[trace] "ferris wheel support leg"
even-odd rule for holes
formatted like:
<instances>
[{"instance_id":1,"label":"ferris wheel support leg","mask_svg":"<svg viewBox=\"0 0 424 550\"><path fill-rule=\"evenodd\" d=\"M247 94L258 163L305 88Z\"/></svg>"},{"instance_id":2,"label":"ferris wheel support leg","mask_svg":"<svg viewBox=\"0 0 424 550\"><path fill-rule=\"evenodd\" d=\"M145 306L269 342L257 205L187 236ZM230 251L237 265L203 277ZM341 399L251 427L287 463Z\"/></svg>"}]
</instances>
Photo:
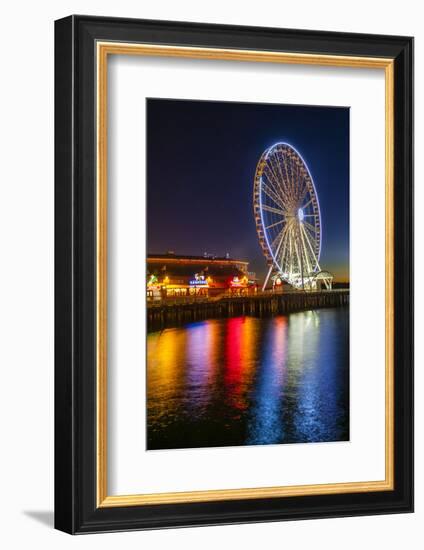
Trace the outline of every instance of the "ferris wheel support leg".
<instances>
[{"instance_id":1,"label":"ferris wheel support leg","mask_svg":"<svg viewBox=\"0 0 424 550\"><path fill-rule=\"evenodd\" d=\"M268 272L263 285L262 290L263 291L265 291L267 285L271 274L273 269L273 265L271 265Z\"/></svg>"}]
</instances>

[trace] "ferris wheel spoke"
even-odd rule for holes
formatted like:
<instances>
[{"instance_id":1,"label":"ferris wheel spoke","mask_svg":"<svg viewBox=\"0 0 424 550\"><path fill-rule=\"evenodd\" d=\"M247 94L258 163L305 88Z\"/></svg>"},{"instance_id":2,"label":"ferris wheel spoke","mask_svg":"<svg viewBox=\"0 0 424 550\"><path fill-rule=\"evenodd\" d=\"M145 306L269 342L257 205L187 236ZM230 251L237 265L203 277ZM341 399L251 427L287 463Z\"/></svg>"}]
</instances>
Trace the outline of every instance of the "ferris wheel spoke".
<instances>
[{"instance_id":1,"label":"ferris wheel spoke","mask_svg":"<svg viewBox=\"0 0 424 550\"><path fill-rule=\"evenodd\" d=\"M297 188L296 184L295 167L295 163L294 159L290 157L290 166L291 180L293 192L295 199L297 196Z\"/></svg>"},{"instance_id":2,"label":"ferris wheel spoke","mask_svg":"<svg viewBox=\"0 0 424 550\"><path fill-rule=\"evenodd\" d=\"M278 270L280 270L280 266L281 262L278 261L278 258L280 251L282 245L286 235L286 230L287 226L277 235L276 239L273 240L274 244L279 238L279 243L274 254L273 252L272 255L275 264ZM272 247L271 245L271 249L272 251Z\"/></svg>"},{"instance_id":3,"label":"ferris wheel spoke","mask_svg":"<svg viewBox=\"0 0 424 550\"><path fill-rule=\"evenodd\" d=\"M276 249L277 250L278 250L287 228L287 226L285 226L277 235L274 239L270 246L271 251L274 253L275 246L277 242L279 243Z\"/></svg>"},{"instance_id":4,"label":"ferris wheel spoke","mask_svg":"<svg viewBox=\"0 0 424 550\"><path fill-rule=\"evenodd\" d=\"M317 240L318 236L317 235L317 231L311 231L311 230L306 224L305 226L305 221L303 221L302 226L303 231L308 242L311 250L314 255L315 260L318 262L318 259L316 255L318 251L317 252L316 247L314 244Z\"/></svg>"},{"instance_id":5,"label":"ferris wheel spoke","mask_svg":"<svg viewBox=\"0 0 424 550\"><path fill-rule=\"evenodd\" d=\"M276 175L273 169L272 164L270 164L265 167L264 172L265 176L267 177L268 181L273 182L278 186L280 186L280 184Z\"/></svg>"},{"instance_id":6,"label":"ferris wheel spoke","mask_svg":"<svg viewBox=\"0 0 424 550\"><path fill-rule=\"evenodd\" d=\"M295 180L297 184L296 186L297 192L300 198L301 191L302 192L303 192L303 188L301 186L301 182L304 182L301 179L299 171L299 165L296 161L294 164L294 166Z\"/></svg>"},{"instance_id":7,"label":"ferris wheel spoke","mask_svg":"<svg viewBox=\"0 0 424 550\"><path fill-rule=\"evenodd\" d=\"M310 241L307 233L303 226L301 226L301 228L305 237L313 258L315 262L316 266L320 267L319 266L317 257L313 249L312 245Z\"/></svg>"},{"instance_id":8,"label":"ferris wheel spoke","mask_svg":"<svg viewBox=\"0 0 424 550\"><path fill-rule=\"evenodd\" d=\"M272 207L268 205L262 205L262 210L264 210L273 213L279 214L283 216L285 215L285 212L283 210Z\"/></svg>"},{"instance_id":9,"label":"ferris wheel spoke","mask_svg":"<svg viewBox=\"0 0 424 550\"><path fill-rule=\"evenodd\" d=\"M290 231L288 231L287 235L285 255L286 261L285 259L285 264L281 264L286 265L286 269L288 273L292 273L294 269L295 263L295 258L294 243L295 241L294 237L293 228L291 227Z\"/></svg>"},{"instance_id":10,"label":"ferris wheel spoke","mask_svg":"<svg viewBox=\"0 0 424 550\"><path fill-rule=\"evenodd\" d=\"M310 260L311 260L310 256L307 251L308 250L305 241L304 235L305 231L301 224L300 227L300 232L303 248L303 252L305 257L305 261L307 266L308 272L308 274L312 272L313 270L312 265Z\"/></svg>"},{"instance_id":11,"label":"ferris wheel spoke","mask_svg":"<svg viewBox=\"0 0 424 550\"><path fill-rule=\"evenodd\" d=\"M291 236L290 232L286 232L282 245L280 254L278 260L279 267L281 271L286 272L290 271L289 265L291 265Z\"/></svg>"},{"instance_id":12,"label":"ferris wheel spoke","mask_svg":"<svg viewBox=\"0 0 424 550\"><path fill-rule=\"evenodd\" d=\"M273 171L272 166L266 167L267 169L268 167L270 173L272 177L273 182L277 185L282 195L283 199L287 201L287 196L280 183L280 182L275 174L274 169ZM263 171L265 172L264 173L267 178L269 182L271 182L271 178L269 176L268 172Z\"/></svg>"},{"instance_id":13,"label":"ferris wheel spoke","mask_svg":"<svg viewBox=\"0 0 424 550\"><path fill-rule=\"evenodd\" d=\"M287 156L283 155L283 161L282 166L284 166L284 168L286 175L286 183L287 187L289 190L290 194L292 194L292 187L291 182L288 171L286 157ZM280 168L281 170L282 172L282 168Z\"/></svg>"},{"instance_id":14,"label":"ferris wheel spoke","mask_svg":"<svg viewBox=\"0 0 424 550\"><path fill-rule=\"evenodd\" d=\"M312 202L313 204L313 198L311 198L304 206L303 204L301 208L303 209L303 210L308 207Z\"/></svg>"},{"instance_id":15,"label":"ferris wheel spoke","mask_svg":"<svg viewBox=\"0 0 424 550\"><path fill-rule=\"evenodd\" d=\"M295 163L294 167L295 189L295 197L296 203L297 205L302 202L307 192L307 186L305 186L304 181L304 177L300 174L299 173L298 167Z\"/></svg>"},{"instance_id":16,"label":"ferris wheel spoke","mask_svg":"<svg viewBox=\"0 0 424 550\"><path fill-rule=\"evenodd\" d=\"M291 196L293 197L294 188L293 183L291 169L291 163L290 166L290 171L288 165L288 161L290 161L290 159L286 159L286 157L283 157L283 163L286 174L286 178L289 191Z\"/></svg>"},{"instance_id":17,"label":"ferris wheel spoke","mask_svg":"<svg viewBox=\"0 0 424 550\"><path fill-rule=\"evenodd\" d=\"M291 185L290 190L290 207L292 210L296 207L298 203L297 199L296 192L295 188Z\"/></svg>"},{"instance_id":18,"label":"ferris wheel spoke","mask_svg":"<svg viewBox=\"0 0 424 550\"><path fill-rule=\"evenodd\" d=\"M263 171L262 178L263 185L266 185L267 189L276 197L272 196L270 197L275 203L280 204L283 208L283 204L284 198L282 197L278 197L278 193L279 185L272 172L267 172ZM269 196L269 193L266 194Z\"/></svg>"},{"instance_id":19,"label":"ferris wheel spoke","mask_svg":"<svg viewBox=\"0 0 424 550\"><path fill-rule=\"evenodd\" d=\"M317 231L316 227L310 224L310 223L303 220L303 225L315 233L317 232Z\"/></svg>"},{"instance_id":20,"label":"ferris wheel spoke","mask_svg":"<svg viewBox=\"0 0 424 550\"><path fill-rule=\"evenodd\" d=\"M302 228L308 244L311 251L314 256L315 261L318 262L318 257L317 259L316 253L313 246L314 240L313 236L307 232L305 227L302 224Z\"/></svg>"},{"instance_id":21,"label":"ferris wheel spoke","mask_svg":"<svg viewBox=\"0 0 424 550\"><path fill-rule=\"evenodd\" d=\"M276 249L274 256L274 261L279 271L284 264L282 259L285 254L290 233L287 226L285 226L284 230L280 233L281 237L279 241L278 247Z\"/></svg>"},{"instance_id":22,"label":"ferris wheel spoke","mask_svg":"<svg viewBox=\"0 0 424 550\"><path fill-rule=\"evenodd\" d=\"M281 162L278 162L278 155L276 159L274 158L275 163L276 161L277 172L279 173L281 180L281 181L285 188L287 188L287 182L286 182L283 174L281 168ZM271 165L272 163L272 158L271 160Z\"/></svg>"},{"instance_id":23,"label":"ferris wheel spoke","mask_svg":"<svg viewBox=\"0 0 424 550\"><path fill-rule=\"evenodd\" d=\"M311 243L311 244L316 243L319 238L317 234L316 233L312 233L303 223L302 225L303 229L308 238ZM313 249L317 251L315 247Z\"/></svg>"},{"instance_id":24,"label":"ferris wheel spoke","mask_svg":"<svg viewBox=\"0 0 424 550\"><path fill-rule=\"evenodd\" d=\"M280 173L278 160L278 156L274 154L271 154L269 158L269 165L268 165L270 169L273 173L276 178L277 180L279 176L282 177Z\"/></svg>"},{"instance_id":25,"label":"ferris wheel spoke","mask_svg":"<svg viewBox=\"0 0 424 550\"><path fill-rule=\"evenodd\" d=\"M271 155L269 160L270 160L269 170L270 170L284 200L287 206L290 202L290 198L285 180L283 174L279 168L279 164L278 162L274 165L273 161L275 161L275 157Z\"/></svg>"},{"instance_id":26,"label":"ferris wheel spoke","mask_svg":"<svg viewBox=\"0 0 424 550\"><path fill-rule=\"evenodd\" d=\"M302 203L305 198L307 195L309 190L306 177L307 176L303 175L302 180L302 184L301 191L299 197L299 203Z\"/></svg>"},{"instance_id":27,"label":"ferris wheel spoke","mask_svg":"<svg viewBox=\"0 0 424 550\"><path fill-rule=\"evenodd\" d=\"M297 204L301 204L304 200L308 192L308 188L306 184L305 185L305 180L306 179L303 178L299 179L297 198Z\"/></svg>"},{"instance_id":28,"label":"ferris wheel spoke","mask_svg":"<svg viewBox=\"0 0 424 550\"><path fill-rule=\"evenodd\" d=\"M278 225L285 222L285 219L283 219L281 220L276 222L272 224L265 227L265 229L269 229Z\"/></svg>"},{"instance_id":29,"label":"ferris wheel spoke","mask_svg":"<svg viewBox=\"0 0 424 550\"><path fill-rule=\"evenodd\" d=\"M289 246L290 237L289 232L286 232L285 236L284 234L284 239L279 260L279 264L280 268L285 265L285 259L289 250Z\"/></svg>"},{"instance_id":30,"label":"ferris wheel spoke","mask_svg":"<svg viewBox=\"0 0 424 550\"><path fill-rule=\"evenodd\" d=\"M284 204L282 200L273 189L272 189L265 183L263 179L262 180L262 189L265 193L273 202L279 206L284 209Z\"/></svg>"},{"instance_id":31,"label":"ferris wheel spoke","mask_svg":"<svg viewBox=\"0 0 424 550\"><path fill-rule=\"evenodd\" d=\"M299 254L298 245L299 244L297 239L295 239L294 243L294 247L296 255L297 261L297 266L299 274L302 276L302 280L303 279L303 275L302 262Z\"/></svg>"}]
</instances>

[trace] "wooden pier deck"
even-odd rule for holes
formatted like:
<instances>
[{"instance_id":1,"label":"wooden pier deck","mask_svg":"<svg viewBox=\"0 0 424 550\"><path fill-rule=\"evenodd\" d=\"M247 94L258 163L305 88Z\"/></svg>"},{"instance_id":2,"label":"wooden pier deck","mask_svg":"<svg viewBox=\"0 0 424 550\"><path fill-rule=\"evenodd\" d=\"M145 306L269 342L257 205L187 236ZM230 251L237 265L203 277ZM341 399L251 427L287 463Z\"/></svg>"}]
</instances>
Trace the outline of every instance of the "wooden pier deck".
<instances>
[{"instance_id":1,"label":"wooden pier deck","mask_svg":"<svg viewBox=\"0 0 424 550\"><path fill-rule=\"evenodd\" d=\"M328 307L339 307L349 305L349 289L345 290L338 290L314 292L298 292L278 294L266 293L261 293L257 295L234 297L224 296L218 299L172 301L153 303L148 303L147 312L147 332L162 330L166 328L175 327L191 322L209 319L226 318L246 315L260 317L277 315Z\"/></svg>"}]
</instances>

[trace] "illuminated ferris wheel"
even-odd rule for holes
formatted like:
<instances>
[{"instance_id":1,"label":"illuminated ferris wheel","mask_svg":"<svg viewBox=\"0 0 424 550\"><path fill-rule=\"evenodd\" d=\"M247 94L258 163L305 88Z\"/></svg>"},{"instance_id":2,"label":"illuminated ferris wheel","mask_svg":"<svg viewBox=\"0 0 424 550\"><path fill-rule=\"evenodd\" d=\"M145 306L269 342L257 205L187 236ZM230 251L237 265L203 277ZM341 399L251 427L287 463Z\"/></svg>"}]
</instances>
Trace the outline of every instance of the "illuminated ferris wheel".
<instances>
[{"instance_id":1,"label":"illuminated ferris wheel","mask_svg":"<svg viewBox=\"0 0 424 550\"><path fill-rule=\"evenodd\" d=\"M321 251L321 216L318 198L311 174L304 160L294 147L285 143L278 143L264 151L257 165L254 182L254 213L258 237L269 268L263 287L264 291L271 279L281 279L298 289L317 289L323 283L327 289L331 289L332 277L330 273L321 270L319 263Z\"/></svg>"}]
</instances>

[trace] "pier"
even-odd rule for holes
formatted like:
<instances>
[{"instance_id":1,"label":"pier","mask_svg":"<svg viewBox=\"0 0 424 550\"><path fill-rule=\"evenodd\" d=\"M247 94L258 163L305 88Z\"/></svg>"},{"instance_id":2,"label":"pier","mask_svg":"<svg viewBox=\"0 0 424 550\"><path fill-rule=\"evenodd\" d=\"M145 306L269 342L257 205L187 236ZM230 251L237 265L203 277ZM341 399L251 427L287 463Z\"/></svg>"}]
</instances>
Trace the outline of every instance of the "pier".
<instances>
[{"instance_id":1,"label":"pier","mask_svg":"<svg viewBox=\"0 0 424 550\"><path fill-rule=\"evenodd\" d=\"M216 299L194 300L177 300L147 304L147 328L148 332L158 331L166 328L177 327L187 323L209 319L227 318L247 315L258 317L273 316L313 309L345 306L349 305L349 289L313 292L297 292L277 294L271 293L260 293L255 295L231 297L225 295Z\"/></svg>"}]
</instances>

